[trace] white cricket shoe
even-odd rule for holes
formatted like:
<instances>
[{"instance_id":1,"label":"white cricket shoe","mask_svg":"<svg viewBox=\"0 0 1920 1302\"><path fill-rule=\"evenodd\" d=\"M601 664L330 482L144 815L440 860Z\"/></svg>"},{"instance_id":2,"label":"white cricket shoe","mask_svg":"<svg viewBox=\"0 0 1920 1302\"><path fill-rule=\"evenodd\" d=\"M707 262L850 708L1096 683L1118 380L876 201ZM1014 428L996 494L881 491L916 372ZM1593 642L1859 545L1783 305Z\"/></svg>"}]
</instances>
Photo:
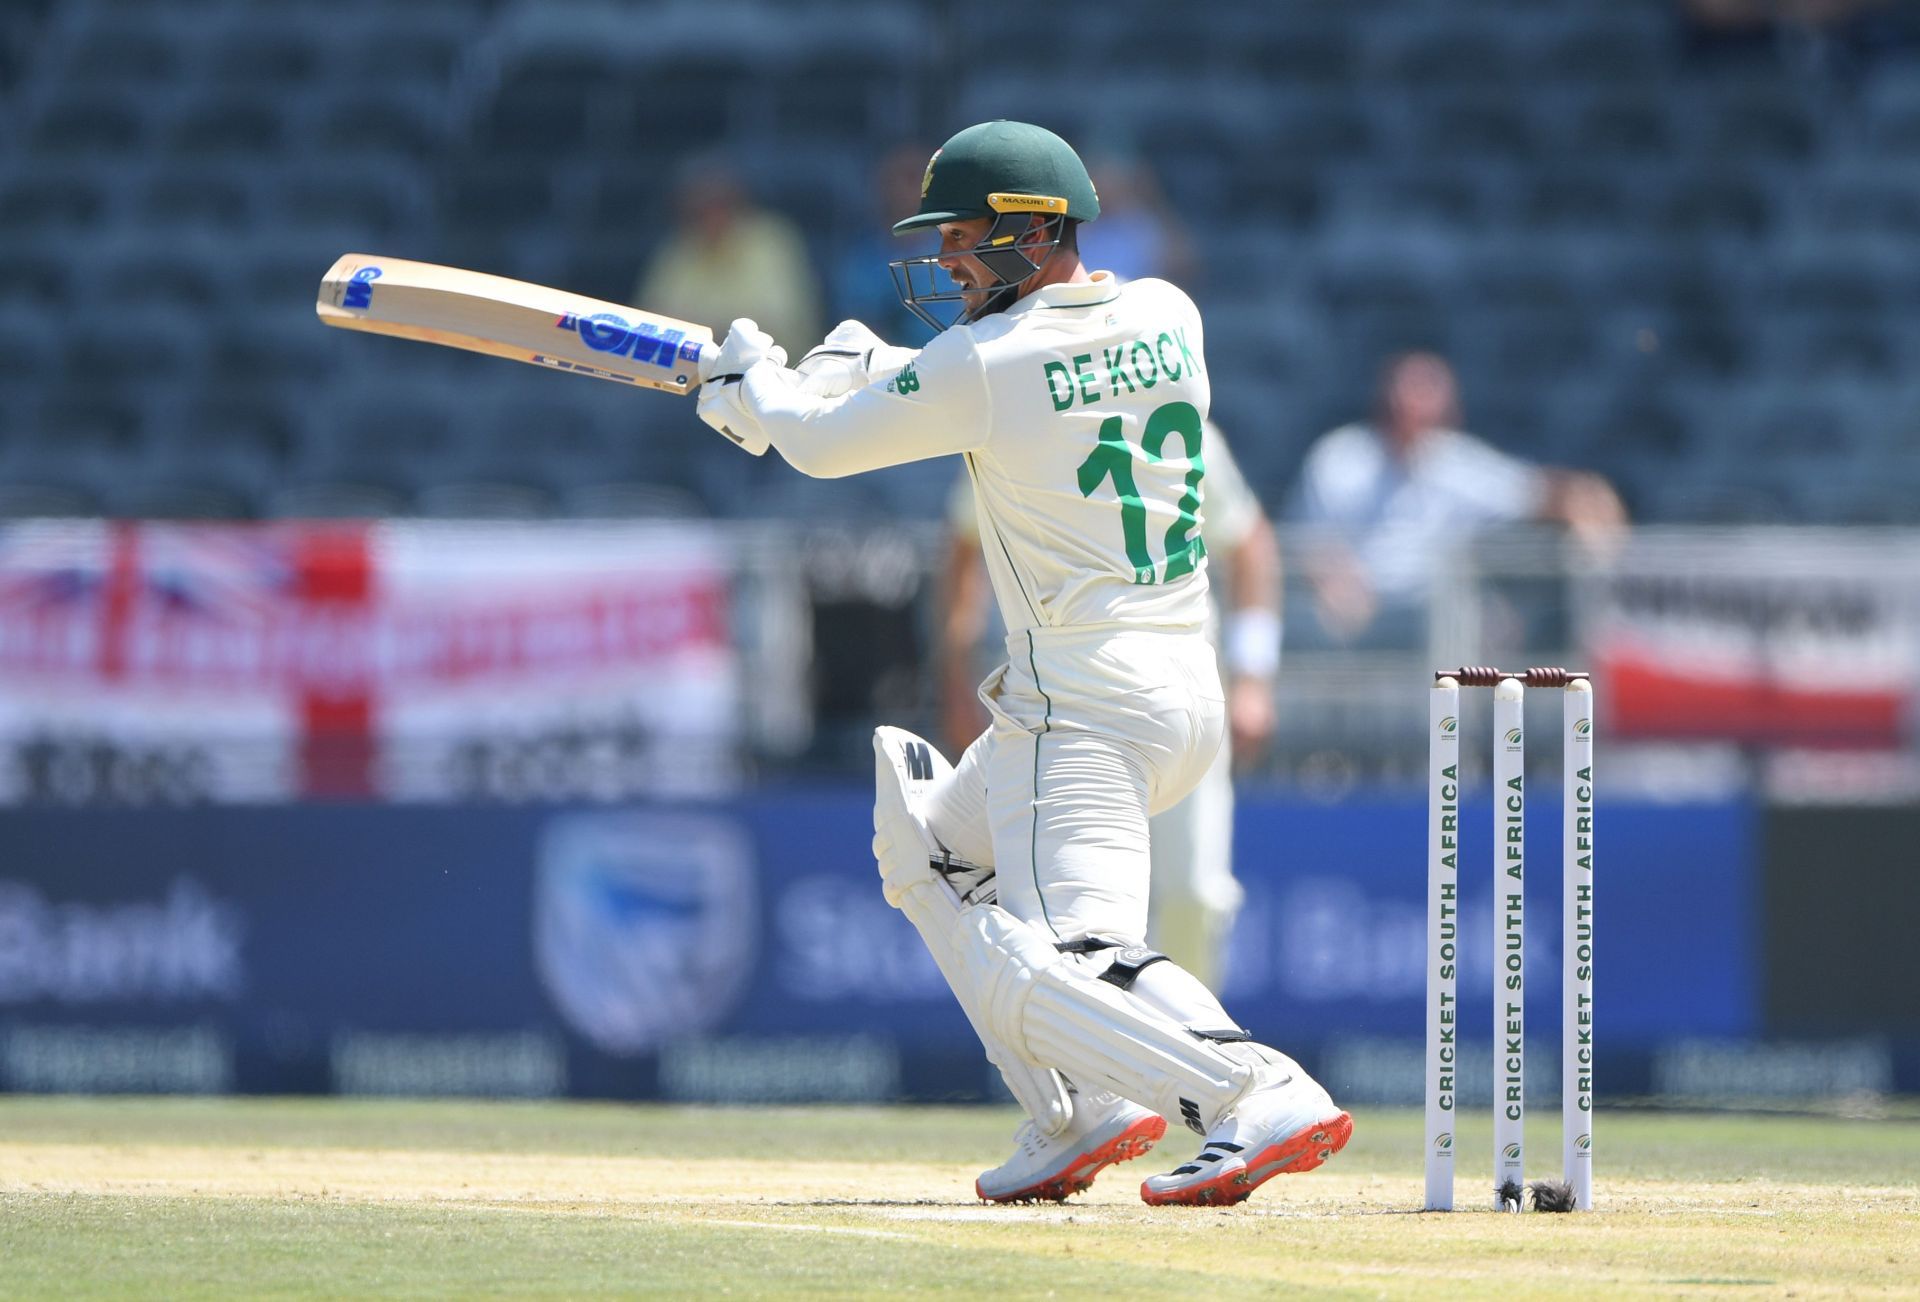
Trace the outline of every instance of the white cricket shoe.
<instances>
[{"instance_id":1,"label":"white cricket shoe","mask_svg":"<svg viewBox=\"0 0 1920 1302\"><path fill-rule=\"evenodd\" d=\"M1146 1154L1165 1133L1166 1121L1160 1115L1104 1090L1076 1094L1072 1120L1067 1130L1058 1136L1046 1136L1028 1119L1016 1131L1016 1150L1006 1163L981 1174L976 1181L976 1194L983 1200L993 1202L1061 1201L1089 1187L1097 1173L1107 1166Z\"/></svg>"},{"instance_id":2,"label":"white cricket shoe","mask_svg":"<svg viewBox=\"0 0 1920 1302\"><path fill-rule=\"evenodd\" d=\"M1245 1200L1255 1188L1274 1176L1309 1171L1323 1164L1347 1143L1352 1133L1352 1117L1333 1103L1329 1094L1290 1058L1262 1046L1248 1046L1264 1059L1263 1076L1209 1131L1199 1155L1168 1173L1149 1177L1140 1188L1143 1201L1153 1205L1230 1205Z\"/></svg>"}]
</instances>

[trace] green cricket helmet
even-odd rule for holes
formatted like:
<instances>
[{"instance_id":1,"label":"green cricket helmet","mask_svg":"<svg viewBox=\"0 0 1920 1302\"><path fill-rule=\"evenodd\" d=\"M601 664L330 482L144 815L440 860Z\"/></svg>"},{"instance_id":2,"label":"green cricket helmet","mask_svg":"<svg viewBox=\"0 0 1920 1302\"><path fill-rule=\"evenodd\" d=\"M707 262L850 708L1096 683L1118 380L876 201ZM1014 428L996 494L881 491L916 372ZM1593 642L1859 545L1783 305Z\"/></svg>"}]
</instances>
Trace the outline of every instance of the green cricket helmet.
<instances>
[{"instance_id":1,"label":"green cricket helmet","mask_svg":"<svg viewBox=\"0 0 1920 1302\"><path fill-rule=\"evenodd\" d=\"M986 217L994 219L985 236L970 251L1000 286L977 310L964 307L965 288L953 281L934 255L896 260L888 264L904 306L938 331L1003 309L1017 299L1019 285L1037 272L1058 245L1067 220L1092 221L1100 215L1098 195L1084 164L1068 142L1042 126L997 119L961 130L932 154L922 181L922 196L918 211L893 225L896 236L954 221ZM957 315L943 322L925 304L962 302ZM1028 235L1035 214L1045 219L1036 239Z\"/></svg>"}]
</instances>

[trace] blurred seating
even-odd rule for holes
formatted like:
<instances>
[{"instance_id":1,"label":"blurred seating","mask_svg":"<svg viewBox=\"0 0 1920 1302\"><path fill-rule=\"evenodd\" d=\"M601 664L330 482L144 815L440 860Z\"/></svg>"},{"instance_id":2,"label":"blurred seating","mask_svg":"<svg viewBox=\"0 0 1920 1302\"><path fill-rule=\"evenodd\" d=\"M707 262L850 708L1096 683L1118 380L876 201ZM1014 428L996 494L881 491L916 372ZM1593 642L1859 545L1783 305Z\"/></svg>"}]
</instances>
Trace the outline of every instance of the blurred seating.
<instances>
[{"instance_id":1,"label":"blurred seating","mask_svg":"<svg viewBox=\"0 0 1920 1302\"><path fill-rule=\"evenodd\" d=\"M317 479L290 483L272 490L262 502L262 514L268 518L295 519L370 519L396 516L405 513L408 498L402 491L390 485L363 481Z\"/></svg>"},{"instance_id":2,"label":"blurred seating","mask_svg":"<svg viewBox=\"0 0 1920 1302\"><path fill-rule=\"evenodd\" d=\"M1354 84L1363 41L1350 25L1324 21L1316 13L1294 6L1239 9L1234 6L1221 6L1210 17L1221 26L1220 65L1263 78L1284 86L1311 90L1347 88Z\"/></svg>"},{"instance_id":3,"label":"blurred seating","mask_svg":"<svg viewBox=\"0 0 1920 1302\"><path fill-rule=\"evenodd\" d=\"M145 229L227 232L239 232L252 226L260 216L253 195L253 175L249 169L224 165L192 165L158 171L136 188L133 198L135 218Z\"/></svg>"},{"instance_id":4,"label":"blurred seating","mask_svg":"<svg viewBox=\"0 0 1920 1302\"><path fill-rule=\"evenodd\" d=\"M1761 239L1772 231L1774 198L1765 182L1753 175L1731 169L1711 167L1693 171L1679 178L1658 210L1659 232L1676 241L1708 241L1738 238Z\"/></svg>"},{"instance_id":5,"label":"blurred seating","mask_svg":"<svg viewBox=\"0 0 1920 1302\"><path fill-rule=\"evenodd\" d=\"M101 84L121 87L169 83L184 74L188 62L179 25L165 20L149 21L128 13L117 22L84 30L68 59L68 73L76 84Z\"/></svg>"},{"instance_id":6,"label":"blurred seating","mask_svg":"<svg viewBox=\"0 0 1920 1302\"><path fill-rule=\"evenodd\" d=\"M392 86L380 85L363 89L351 85L338 88L334 94L322 98L315 111L312 142L316 148L347 163L377 156L414 168L429 167L448 143L447 109L443 98L420 86L404 83Z\"/></svg>"},{"instance_id":7,"label":"blurred seating","mask_svg":"<svg viewBox=\"0 0 1920 1302\"><path fill-rule=\"evenodd\" d=\"M85 517L100 514L103 505L88 491L70 485L8 481L0 481L0 520Z\"/></svg>"},{"instance_id":8,"label":"blurred seating","mask_svg":"<svg viewBox=\"0 0 1920 1302\"><path fill-rule=\"evenodd\" d=\"M53 372L58 358L57 340L46 327L44 316L28 304L9 304L0 296L0 395L11 394L42 382ZM10 425L0 425L0 433L6 433Z\"/></svg>"},{"instance_id":9,"label":"blurred seating","mask_svg":"<svg viewBox=\"0 0 1920 1302\"><path fill-rule=\"evenodd\" d=\"M1380 33L1374 43L1381 47L1371 70L1388 83L1446 89L1485 89L1509 84L1519 71L1513 37L1502 15L1462 13L1453 11L1389 25L1391 29Z\"/></svg>"},{"instance_id":10,"label":"blurred seating","mask_svg":"<svg viewBox=\"0 0 1920 1302\"><path fill-rule=\"evenodd\" d=\"M317 328L309 304L324 266L351 247L474 266L622 300L661 235L669 171L708 150L733 161L818 250L870 222L867 169L888 147L986 116L1034 116L1086 145L1144 158L1194 229L1217 407L1261 493L1277 501L1309 434L1351 414L1385 349L1428 344L1458 358L1479 429L1612 472L1650 518L1742 519L1778 509L1830 520L1902 516L1889 485L1920 482L1887 431L1920 345L1920 66L1890 54L1842 89L1778 58L1691 59L1664 0L1405 4L1241 6L1114 13L1090 0L1062 0L1049 14L1083 34L1075 74L1063 81L1054 52L1001 35L1034 14L1022 0L985 0L936 39L932 0L829 0L803 7L748 0L345 0L319 9L235 0L16 0L0 9L0 349L0 466L20 484L119 510L305 512L346 515L398 510L640 514L660 510L913 513L921 486L912 470L866 487L800 485L775 461L747 465L670 400L539 375L430 347L355 339ZM1812 488L1793 477L1819 444L1846 461ZM1748 470L1732 452L1755 439L1787 470ZM172 502L116 491L135 469Z\"/></svg>"},{"instance_id":11,"label":"blurred seating","mask_svg":"<svg viewBox=\"0 0 1920 1302\"><path fill-rule=\"evenodd\" d=\"M279 154L288 137L280 98L271 87L238 91L223 86L219 92L202 96L183 106L166 131L166 147L175 157L190 161L213 159L268 160Z\"/></svg>"},{"instance_id":12,"label":"blurred seating","mask_svg":"<svg viewBox=\"0 0 1920 1302\"><path fill-rule=\"evenodd\" d=\"M248 495L229 484L210 478L137 478L124 483L108 500L107 509L111 515L128 518L199 521L236 520L252 518L257 510Z\"/></svg>"},{"instance_id":13,"label":"blurred seating","mask_svg":"<svg viewBox=\"0 0 1920 1302\"><path fill-rule=\"evenodd\" d=\"M57 160L71 160L95 157L125 160L141 153L150 142L150 113L138 95L115 89L90 89L84 92L64 91L43 108L29 130L27 144L37 156Z\"/></svg>"},{"instance_id":14,"label":"blurred seating","mask_svg":"<svg viewBox=\"0 0 1920 1302\"><path fill-rule=\"evenodd\" d=\"M454 480L428 484L415 498L413 514L427 518L501 520L533 520L550 518L557 513L557 503L552 495L534 485L508 481L469 481Z\"/></svg>"},{"instance_id":15,"label":"blurred seating","mask_svg":"<svg viewBox=\"0 0 1920 1302\"><path fill-rule=\"evenodd\" d=\"M706 515L706 509L697 495L687 489L669 485L632 481L581 485L564 496L566 513L576 518L587 519L691 518Z\"/></svg>"},{"instance_id":16,"label":"blurred seating","mask_svg":"<svg viewBox=\"0 0 1920 1302\"><path fill-rule=\"evenodd\" d=\"M0 235L30 234L49 229L72 232L99 224L112 208L115 196L112 178L100 176L94 168L62 168L51 166L25 177L0 193Z\"/></svg>"},{"instance_id":17,"label":"blurred seating","mask_svg":"<svg viewBox=\"0 0 1920 1302\"><path fill-rule=\"evenodd\" d=\"M82 377L45 391L37 405L27 410L24 426L15 428L15 446L36 446L39 460L57 462L65 452L74 452L76 463L132 456L139 451L138 438L142 422L142 405L136 394L124 388L112 388L98 378Z\"/></svg>"},{"instance_id":18,"label":"blurred seating","mask_svg":"<svg viewBox=\"0 0 1920 1302\"><path fill-rule=\"evenodd\" d=\"M323 53L314 32L298 18L291 19L269 12L247 14L244 19L215 36L203 62L209 78L223 86L258 87L284 94L322 72Z\"/></svg>"},{"instance_id":19,"label":"blurred seating","mask_svg":"<svg viewBox=\"0 0 1920 1302\"><path fill-rule=\"evenodd\" d=\"M1661 101L1641 95L1623 94L1608 86L1577 109L1568 141L1575 157L1583 161L1617 161L1631 163L1657 159L1673 151L1686 127Z\"/></svg>"},{"instance_id":20,"label":"blurred seating","mask_svg":"<svg viewBox=\"0 0 1920 1302\"><path fill-rule=\"evenodd\" d=\"M431 201L427 185L410 164L378 162L362 157L348 161L329 159L274 178L269 201L270 217L285 227L330 226L363 232L363 243L378 237L400 237L423 228L430 221Z\"/></svg>"},{"instance_id":21,"label":"blurred seating","mask_svg":"<svg viewBox=\"0 0 1920 1302\"><path fill-rule=\"evenodd\" d=\"M1543 36L1529 53L1526 66L1530 76L1547 81L1623 89L1659 79L1671 64L1671 44L1659 6L1619 4L1603 6L1581 6L1579 17L1559 30Z\"/></svg>"},{"instance_id":22,"label":"blurred seating","mask_svg":"<svg viewBox=\"0 0 1920 1302\"><path fill-rule=\"evenodd\" d=\"M1790 88L1783 88L1775 77L1742 84L1734 91L1717 96L1704 144L1713 156L1741 158L1780 163L1800 163L1810 157L1819 142L1819 124L1811 111L1799 102Z\"/></svg>"}]
</instances>

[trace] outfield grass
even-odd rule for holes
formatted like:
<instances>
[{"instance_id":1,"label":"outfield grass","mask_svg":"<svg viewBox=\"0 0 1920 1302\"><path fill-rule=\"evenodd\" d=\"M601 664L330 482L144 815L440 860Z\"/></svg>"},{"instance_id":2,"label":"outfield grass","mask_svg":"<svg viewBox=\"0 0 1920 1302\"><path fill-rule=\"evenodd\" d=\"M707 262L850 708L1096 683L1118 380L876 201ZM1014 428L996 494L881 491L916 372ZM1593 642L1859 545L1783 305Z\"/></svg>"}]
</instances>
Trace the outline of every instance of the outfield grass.
<instances>
[{"instance_id":1,"label":"outfield grass","mask_svg":"<svg viewBox=\"0 0 1920 1302\"><path fill-rule=\"evenodd\" d=\"M1063 1207L985 1208L971 1197L971 1176L1000 1159L1014 1116L986 1109L736 1109L310 1100L131 1100L0 1098L0 1297L427 1296L892 1297L904 1294L1091 1297L1596 1295L1783 1294L1834 1296L1920 1294L1920 1121L1602 1113L1597 1131L1597 1212L1586 1216L1420 1215L1420 1120L1412 1111L1360 1111L1351 1147L1320 1172L1276 1180L1235 1210L1148 1209L1136 1200L1138 1177L1184 1158L1194 1145L1177 1135L1154 1157L1108 1172L1089 1194ZM1461 1207L1480 1207L1492 1126L1467 1122L1459 1135ZM1528 1138L1542 1175L1558 1164L1557 1128L1546 1119Z\"/></svg>"}]
</instances>

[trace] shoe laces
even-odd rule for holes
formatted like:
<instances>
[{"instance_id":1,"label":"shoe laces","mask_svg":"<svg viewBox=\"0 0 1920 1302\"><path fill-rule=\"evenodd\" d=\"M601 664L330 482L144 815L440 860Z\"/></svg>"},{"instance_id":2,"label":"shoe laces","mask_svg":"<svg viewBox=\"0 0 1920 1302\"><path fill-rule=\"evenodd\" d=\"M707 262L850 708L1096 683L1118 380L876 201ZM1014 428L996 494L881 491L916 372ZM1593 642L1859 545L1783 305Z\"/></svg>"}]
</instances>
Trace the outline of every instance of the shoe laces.
<instances>
[{"instance_id":1,"label":"shoe laces","mask_svg":"<svg viewBox=\"0 0 1920 1302\"><path fill-rule=\"evenodd\" d=\"M1016 1147L1030 1154L1037 1154L1045 1151L1050 1142L1048 1138L1032 1120L1028 1119L1023 1121L1015 1131L1014 1140Z\"/></svg>"}]
</instances>

